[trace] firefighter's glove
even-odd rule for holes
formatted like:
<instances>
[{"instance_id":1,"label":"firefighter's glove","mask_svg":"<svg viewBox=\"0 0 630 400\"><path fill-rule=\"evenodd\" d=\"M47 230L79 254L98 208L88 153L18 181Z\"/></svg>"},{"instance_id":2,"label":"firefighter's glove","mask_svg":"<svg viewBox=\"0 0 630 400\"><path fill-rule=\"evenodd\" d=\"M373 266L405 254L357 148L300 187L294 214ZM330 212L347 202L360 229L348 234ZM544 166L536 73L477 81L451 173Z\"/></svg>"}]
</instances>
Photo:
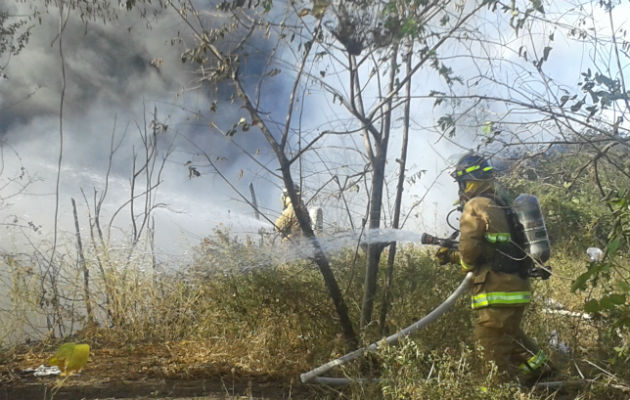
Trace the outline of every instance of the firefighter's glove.
<instances>
[{"instance_id":1,"label":"firefighter's glove","mask_svg":"<svg viewBox=\"0 0 630 400\"><path fill-rule=\"evenodd\" d=\"M549 279L552 274L551 271L551 266L545 266L544 268L538 267L531 268L529 272L529 277L534 278L539 278L543 280L545 280Z\"/></svg>"},{"instance_id":2,"label":"firefighter's glove","mask_svg":"<svg viewBox=\"0 0 630 400\"><path fill-rule=\"evenodd\" d=\"M455 264L459 263L459 256L455 250L445 247L440 247L435 254L435 258L439 265L444 265L450 263L455 263Z\"/></svg>"}]
</instances>

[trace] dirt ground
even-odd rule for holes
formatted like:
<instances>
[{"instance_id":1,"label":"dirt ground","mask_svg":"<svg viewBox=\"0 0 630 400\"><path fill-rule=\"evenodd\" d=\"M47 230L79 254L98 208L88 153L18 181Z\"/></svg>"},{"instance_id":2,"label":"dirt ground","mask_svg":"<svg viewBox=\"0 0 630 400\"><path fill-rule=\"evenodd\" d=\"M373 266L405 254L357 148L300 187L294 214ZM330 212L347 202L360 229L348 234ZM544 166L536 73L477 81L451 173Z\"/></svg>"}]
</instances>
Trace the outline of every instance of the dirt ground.
<instances>
[{"instance_id":1,"label":"dirt ground","mask_svg":"<svg viewBox=\"0 0 630 400\"><path fill-rule=\"evenodd\" d=\"M80 374L69 377L63 381L60 376L38 377L23 371L45 364L51 353L30 351L22 353L7 355L0 359L0 400L35 400L124 399L137 398L154 399L177 398L230 399L317 399L316 390L300 383L298 376L273 375L237 370L233 367L214 362L205 365L199 362L187 366L184 359L164 345L137 349L97 349L91 351L89 361Z\"/></svg>"},{"instance_id":2,"label":"dirt ground","mask_svg":"<svg viewBox=\"0 0 630 400\"><path fill-rule=\"evenodd\" d=\"M120 400L125 399L196 400L240 399L263 400L312 400L324 397L335 397L330 388L314 385L301 384L298 371L285 371L273 373L257 372L248 366L234 367L234 362L225 361L226 354L203 355L201 348L194 352L198 357L193 357L190 344L173 343L122 348L103 348L91 350L88 362L80 374L70 376L65 379L58 376L36 377L26 370L36 368L43 364L52 356L53 351L36 350L36 346L7 354L0 354L0 400ZM574 390L569 390L567 396L561 395L554 398L563 399L576 397L568 395Z\"/></svg>"}]
</instances>

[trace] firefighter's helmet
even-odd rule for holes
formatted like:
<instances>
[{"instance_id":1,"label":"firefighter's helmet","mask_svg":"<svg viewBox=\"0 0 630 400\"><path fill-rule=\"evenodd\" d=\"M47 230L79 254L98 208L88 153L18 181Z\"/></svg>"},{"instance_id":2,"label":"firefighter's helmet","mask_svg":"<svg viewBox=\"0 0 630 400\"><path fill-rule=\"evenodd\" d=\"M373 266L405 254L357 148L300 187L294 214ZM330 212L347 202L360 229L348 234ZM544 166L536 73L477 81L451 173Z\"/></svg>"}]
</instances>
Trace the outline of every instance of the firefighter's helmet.
<instances>
[{"instance_id":1,"label":"firefighter's helmet","mask_svg":"<svg viewBox=\"0 0 630 400\"><path fill-rule=\"evenodd\" d=\"M487 181L494 178L494 169L486 158L476 153L470 152L462 157L458 162L452 175L457 182L476 181Z\"/></svg>"}]
</instances>

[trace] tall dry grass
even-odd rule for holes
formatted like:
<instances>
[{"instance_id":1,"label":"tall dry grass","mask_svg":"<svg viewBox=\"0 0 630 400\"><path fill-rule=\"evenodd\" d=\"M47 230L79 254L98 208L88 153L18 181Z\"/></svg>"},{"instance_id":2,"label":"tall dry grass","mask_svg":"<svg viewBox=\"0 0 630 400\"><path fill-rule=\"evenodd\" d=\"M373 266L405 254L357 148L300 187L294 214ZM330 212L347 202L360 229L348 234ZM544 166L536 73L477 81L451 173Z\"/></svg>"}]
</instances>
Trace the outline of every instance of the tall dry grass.
<instances>
[{"instance_id":1,"label":"tall dry grass","mask_svg":"<svg viewBox=\"0 0 630 400\"><path fill-rule=\"evenodd\" d=\"M154 265L152 257L122 248L88 254L91 296L98 324L87 326L81 276L75 263L60 264L59 290L65 302L61 306L67 336L90 342L94 349L124 346L131 349L150 344L160 344L171 360L160 372L167 376L196 377L229 371L236 374L296 379L302 373L350 351L341 338L334 310L318 271L308 260L277 258L279 244L238 239L223 231L219 231L198 246L192 263L170 267L167 273ZM382 378L379 384L352 385L342 389L316 388L317 397L369 398L461 399L562 398L566 394L534 393L497 383L493 374L480 374L482 361L475 356L469 301L464 295L447 314L400 345L384 348L372 357L354 362L331 372L336 376L358 377L374 375ZM580 273L581 263L557 250L554 257L554 270L559 273L548 281L535 283L535 297L525 319L524 328L546 352L561 360L561 378L579 378L579 372L601 384L572 390L569 395L582 399L595 399L593 392L612 398L627 398L627 393L603 384L626 385L630 378L626 366L613 364L614 348L621 339L604 335L604 320L586 320L564 315L546 313L552 300L578 312L585 295L570 293L570 280ZM463 278L458 266L437 266L432 259L432 251L419 246L408 245L400 248L396 260L393 299L385 330L389 334L409 325L425 315L445 299ZM56 341L47 329L33 330L33 313L46 319L51 309L42 306L40 288L50 280L35 265L6 257L3 265L8 266L11 306L0 313L3 331L28 332L43 350L51 349ZM350 249L342 249L331 256L331 265L343 289L353 320L358 320L362 295L361 290L363 257ZM381 327L373 325L362 333L362 343L368 344L381 339ZM568 345L569 354L559 354L552 340ZM5 340L4 349L12 347Z\"/></svg>"}]
</instances>

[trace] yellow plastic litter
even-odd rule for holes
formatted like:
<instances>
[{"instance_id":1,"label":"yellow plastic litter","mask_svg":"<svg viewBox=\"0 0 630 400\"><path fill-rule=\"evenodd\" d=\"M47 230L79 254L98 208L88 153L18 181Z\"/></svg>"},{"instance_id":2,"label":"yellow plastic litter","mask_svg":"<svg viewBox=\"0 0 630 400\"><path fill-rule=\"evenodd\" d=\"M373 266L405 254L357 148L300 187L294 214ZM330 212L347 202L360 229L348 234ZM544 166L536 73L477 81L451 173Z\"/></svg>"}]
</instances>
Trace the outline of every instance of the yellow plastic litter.
<instances>
[{"instance_id":1,"label":"yellow plastic litter","mask_svg":"<svg viewBox=\"0 0 630 400\"><path fill-rule=\"evenodd\" d=\"M71 343L66 343L60 346L54 356L47 361L50 366L57 365L62 372L61 376L71 375L75 372L80 372L88 361L90 348L88 344L77 344L70 342Z\"/></svg>"}]
</instances>

